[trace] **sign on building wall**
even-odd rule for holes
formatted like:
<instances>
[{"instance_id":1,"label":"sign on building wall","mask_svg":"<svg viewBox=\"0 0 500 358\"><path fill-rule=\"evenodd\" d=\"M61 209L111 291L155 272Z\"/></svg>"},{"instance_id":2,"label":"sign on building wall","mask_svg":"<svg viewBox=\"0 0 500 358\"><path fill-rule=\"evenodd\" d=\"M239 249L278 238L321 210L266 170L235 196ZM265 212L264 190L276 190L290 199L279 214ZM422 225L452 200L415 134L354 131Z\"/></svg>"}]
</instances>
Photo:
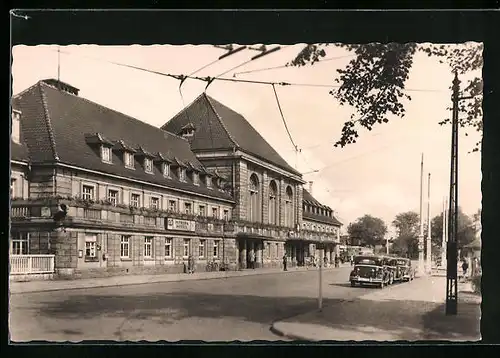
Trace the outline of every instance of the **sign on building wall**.
<instances>
[{"instance_id":1,"label":"sign on building wall","mask_svg":"<svg viewBox=\"0 0 500 358\"><path fill-rule=\"evenodd\" d=\"M195 222L193 221L168 218L167 221L167 229L169 230L190 231L194 232L195 230Z\"/></svg>"}]
</instances>

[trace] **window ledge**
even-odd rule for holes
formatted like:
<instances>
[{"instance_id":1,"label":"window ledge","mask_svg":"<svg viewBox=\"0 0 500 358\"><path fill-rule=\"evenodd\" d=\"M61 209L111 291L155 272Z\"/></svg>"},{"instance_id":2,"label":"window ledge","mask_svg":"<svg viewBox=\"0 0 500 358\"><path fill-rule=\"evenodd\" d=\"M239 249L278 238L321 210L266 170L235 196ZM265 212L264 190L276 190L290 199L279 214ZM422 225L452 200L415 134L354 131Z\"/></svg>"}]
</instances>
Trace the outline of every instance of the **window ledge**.
<instances>
[{"instance_id":1,"label":"window ledge","mask_svg":"<svg viewBox=\"0 0 500 358\"><path fill-rule=\"evenodd\" d=\"M86 262L99 262L99 257L85 257L84 260Z\"/></svg>"},{"instance_id":2,"label":"window ledge","mask_svg":"<svg viewBox=\"0 0 500 358\"><path fill-rule=\"evenodd\" d=\"M132 261L132 258L120 257L120 260L123 261Z\"/></svg>"},{"instance_id":3,"label":"window ledge","mask_svg":"<svg viewBox=\"0 0 500 358\"><path fill-rule=\"evenodd\" d=\"M144 257L143 260L146 261L155 261L155 258L153 257Z\"/></svg>"}]
</instances>

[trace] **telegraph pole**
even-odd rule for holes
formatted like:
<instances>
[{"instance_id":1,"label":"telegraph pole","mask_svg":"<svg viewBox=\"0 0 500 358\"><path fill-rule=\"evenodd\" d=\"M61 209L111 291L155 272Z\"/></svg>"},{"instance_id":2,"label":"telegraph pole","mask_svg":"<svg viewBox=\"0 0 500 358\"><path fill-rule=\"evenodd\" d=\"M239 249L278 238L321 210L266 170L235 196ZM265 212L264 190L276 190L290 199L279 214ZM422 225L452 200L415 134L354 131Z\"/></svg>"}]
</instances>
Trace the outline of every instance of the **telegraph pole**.
<instances>
[{"instance_id":1,"label":"telegraph pole","mask_svg":"<svg viewBox=\"0 0 500 358\"><path fill-rule=\"evenodd\" d=\"M442 231L442 235L441 256L441 267L446 267L446 252L447 232L447 210L446 206L447 202L446 198L444 198L443 203L443 215L442 226L443 226Z\"/></svg>"},{"instance_id":2,"label":"telegraph pole","mask_svg":"<svg viewBox=\"0 0 500 358\"><path fill-rule=\"evenodd\" d=\"M427 204L428 204L427 213L427 258L426 262L427 270L426 270L428 274L432 274L432 254L431 231L431 196L430 198L431 192L431 175L429 172L428 177L428 197Z\"/></svg>"},{"instance_id":3,"label":"telegraph pole","mask_svg":"<svg viewBox=\"0 0 500 358\"><path fill-rule=\"evenodd\" d=\"M446 315L456 315L457 311L458 291L457 287L458 281L457 277L458 249L457 241L458 221L458 125L459 101L466 97L459 97L460 86L460 82L458 78L457 72L455 72L452 89L453 90L452 97L453 106L452 109L452 130L451 153L450 184L449 206L448 225L447 260L447 273L446 296Z\"/></svg>"},{"instance_id":4,"label":"telegraph pole","mask_svg":"<svg viewBox=\"0 0 500 358\"><path fill-rule=\"evenodd\" d=\"M420 231L418 239L418 247L419 257L418 270L419 276L423 276L425 274L424 267L424 241L423 218L423 199L422 201L423 193L423 160L424 156L422 152L421 166L420 189Z\"/></svg>"}]
</instances>

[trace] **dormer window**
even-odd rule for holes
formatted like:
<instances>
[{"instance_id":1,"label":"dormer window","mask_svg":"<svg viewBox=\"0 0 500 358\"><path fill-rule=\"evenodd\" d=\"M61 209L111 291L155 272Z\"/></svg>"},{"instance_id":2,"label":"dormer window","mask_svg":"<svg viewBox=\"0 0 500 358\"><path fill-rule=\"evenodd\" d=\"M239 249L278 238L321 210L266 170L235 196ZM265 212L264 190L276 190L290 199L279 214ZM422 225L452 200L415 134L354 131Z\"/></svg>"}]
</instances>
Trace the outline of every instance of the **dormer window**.
<instances>
[{"instance_id":1,"label":"dormer window","mask_svg":"<svg viewBox=\"0 0 500 358\"><path fill-rule=\"evenodd\" d=\"M213 185L212 181L212 177L208 175L207 175L205 179L205 181L207 188L212 188Z\"/></svg>"},{"instance_id":2,"label":"dormer window","mask_svg":"<svg viewBox=\"0 0 500 358\"><path fill-rule=\"evenodd\" d=\"M168 163L164 163L162 164L162 168L163 176L166 177L170 177L170 165Z\"/></svg>"},{"instance_id":3,"label":"dormer window","mask_svg":"<svg viewBox=\"0 0 500 358\"><path fill-rule=\"evenodd\" d=\"M124 153L124 159L125 167L132 169L136 168L135 167L135 163L134 154L130 152L126 151Z\"/></svg>"},{"instance_id":4,"label":"dormer window","mask_svg":"<svg viewBox=\"0 0 500 358\"><path fill-rule=\"evenodd\" d=\"M145 172L153 174L153 160L149 158L145 158L144 160L144 164Z\"/></svg>"},{"instance_id":5,"label":"dormer window","mask_svg":"<svg viewBox=\"0 0 500 358\"><path fill-rule=\"evenodd\" d=\"M193 173L193 181L194 185L199 185L199 175L196 171L194 172Z\"/></svg>"},{"instance_id":6,"label":"dormer window","mask_svg":"<svg viewBox=\"0 0 500 358\"><path fill-rule=\"evenodd\" d=\"M186 181L186 169L182 167L179 167L178 172L179 170L179 180L182 181Z\"/></svg>"},{"instance_id":7,"label":"dormer window","mask_svg":"<svg viewBox=\"0 0 500 358\"><path fill-rule=\"evenodd\" d=\"M101 148L101 158L103 162L108 163L112 163L112 151L111 147L104 145L102 145Z\"/></svg>"}]
</instances>

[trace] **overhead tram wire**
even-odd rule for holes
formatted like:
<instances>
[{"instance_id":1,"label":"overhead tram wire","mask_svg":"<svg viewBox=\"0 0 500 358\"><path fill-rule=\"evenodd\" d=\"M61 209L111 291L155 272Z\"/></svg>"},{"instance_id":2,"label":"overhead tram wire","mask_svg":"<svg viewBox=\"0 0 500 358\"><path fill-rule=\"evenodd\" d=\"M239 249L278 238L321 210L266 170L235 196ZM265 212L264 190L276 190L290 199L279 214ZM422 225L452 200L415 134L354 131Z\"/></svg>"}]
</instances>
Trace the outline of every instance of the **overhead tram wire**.
<instances>
[{"instance_id":1,"label":"overhead tram wire","mask_svg":"<svg viewBox=\"0 0 500 358\"><path fill-rule=\"evenodd\" d=\"M204 82L215 81L221 81L252 84L269 85L275 84L281 86L310 87L337 88L342 87L339 85L329 84L300 83L281 81L270 81L248 80L233 78L207 77L202 77L179 74L171 74L152 70L135 66L102 59L82 55L78 55L64 51L60 51L61 54L71 55L90 59L96 61L104 62L118 66L124 67L168 77L179 80L185 77L191 79L193 79ZM447 90L431 89L415 89L405 88L404 91L425 92L448 92Z\"/></svg>"},{"instance_id":2,"label":"overhead tram wire","mask_svg":"<svg viewBox=\"0 0 500 358\"><path fill-rule=\"evenodd\" d=\"M284 64L286 65L276 66L270 67L252 70L243 71L241 72L237 72L232 76L235 77L238 75L247 74L249 73L260 72L277 69L285 68L289 68L296 67L288 64ZM345 58L353 57L356 55L346 55L344 56L339 56L327 58L318 61L317 64L334 60Z\"/></svg>"},{"instance_id":3,"label":"overhead tram wire","mask_svg":"<svg viewBox=\"0 0 500 358\"><path fill-rule=\"evenodd\" d=\"M272 49L268 50L267 49L265 45L263 45L259 48L255 48L249 47L247 48L252 50L259 51L262 53L252 57L248 60L236 66L235 66L212 78L209 78L206 85L205 90L206 91L210 85L214 80L220 79L220 77L228 73L249 63L260 58L269 54L277 51L281 49L280 45Z\"/></svg>"}]
</instances>

